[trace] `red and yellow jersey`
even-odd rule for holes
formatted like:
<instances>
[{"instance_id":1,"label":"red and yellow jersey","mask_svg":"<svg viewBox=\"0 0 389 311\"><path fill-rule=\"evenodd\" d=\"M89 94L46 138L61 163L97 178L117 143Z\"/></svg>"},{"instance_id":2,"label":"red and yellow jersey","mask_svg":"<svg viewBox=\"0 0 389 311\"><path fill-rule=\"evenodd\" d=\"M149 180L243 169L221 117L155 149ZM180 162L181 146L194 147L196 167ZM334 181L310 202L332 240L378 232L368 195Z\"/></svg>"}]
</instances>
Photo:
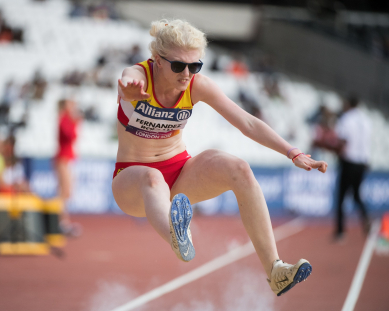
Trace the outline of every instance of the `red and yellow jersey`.
<instances>
[{"instance_id":1,"label":"red and yellow jersey","mask_svg":"<svg viewBox=\"0 0 389 311\"><path fill-rule=\"evenodd\" d=\"M147 79L147 93L151 95L147 100L134 101L128 102L119 97L118 119L128 132L134 135L148 139L165 139L177 135L185 126L192 113L193 106L191 98L191 90L195 75L192 78L186 90L182 92L178 100L174 106L170 108L165 107L160 103L155 95L154 89L153 72L153 62L150 58L149 60L136 64L144 68Z\"/></svg>"}]
</instances>

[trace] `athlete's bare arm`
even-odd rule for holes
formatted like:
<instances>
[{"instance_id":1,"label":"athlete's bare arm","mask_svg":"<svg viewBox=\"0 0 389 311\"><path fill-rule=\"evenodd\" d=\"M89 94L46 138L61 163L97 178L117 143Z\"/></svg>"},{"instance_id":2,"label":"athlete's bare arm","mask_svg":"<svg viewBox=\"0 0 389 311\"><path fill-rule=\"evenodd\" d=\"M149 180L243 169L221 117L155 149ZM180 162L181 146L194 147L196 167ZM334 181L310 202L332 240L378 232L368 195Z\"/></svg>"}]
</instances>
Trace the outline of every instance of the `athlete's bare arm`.
<instances>
[{"instance_id":1,"label":"athlete's bare arm","mask_svg":"<svg viewBox=\"0 0 389 311\"><path fill-rule=\"evenodd\" d=\"M192 95L193 104L199 101L205 102L213 108L235 127L241 131L244 135L257 142L284 155L286 155L288 151L292 146L280 136L270 127L266 123L251 115L241 108L224 94L214 81L203 75L197 73L195 83L193 84ZM313 168L315 168L324 173L327 168L327 163L323 161L316 161L307 156L300 156L295 159L294 165L309 171ZM292 157L302 152L296 149L289 155Z\"/></svg>"},{"instance_id":2,"label":"athlete's bare arm","mask_svg":"<svg viewBox=\"0 0 389 311\"><path fill-rule=\"evenodd\" d=\"M145 75L144 71L142 67L137 65L133 65L135 66L125 68L122 74L122 78L118 80L118 92L120 97L125 101L140 100L146 99L151 96L146 92L147 88L147 79Z\"/></svg>"}]
</instances>

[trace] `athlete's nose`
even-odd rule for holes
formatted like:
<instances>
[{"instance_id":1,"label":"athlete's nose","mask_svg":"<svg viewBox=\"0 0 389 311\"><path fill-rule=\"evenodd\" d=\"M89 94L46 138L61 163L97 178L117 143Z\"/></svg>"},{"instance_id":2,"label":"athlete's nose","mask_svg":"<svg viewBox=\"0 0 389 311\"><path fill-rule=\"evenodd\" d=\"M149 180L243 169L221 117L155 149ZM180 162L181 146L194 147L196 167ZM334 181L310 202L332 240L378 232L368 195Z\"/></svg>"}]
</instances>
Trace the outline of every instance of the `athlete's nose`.
<instances>
[{"instance_id":1,"label":"athlete's nose","mask_svg":"<svg viewBox=\"0 0 389 311\"><path fill-rule=\"evenodd\" d=\"M188 66L188 64L182 72L182 73L184 77L189 77L190 76L190 72Z\"/></svg>"}]
</instances>

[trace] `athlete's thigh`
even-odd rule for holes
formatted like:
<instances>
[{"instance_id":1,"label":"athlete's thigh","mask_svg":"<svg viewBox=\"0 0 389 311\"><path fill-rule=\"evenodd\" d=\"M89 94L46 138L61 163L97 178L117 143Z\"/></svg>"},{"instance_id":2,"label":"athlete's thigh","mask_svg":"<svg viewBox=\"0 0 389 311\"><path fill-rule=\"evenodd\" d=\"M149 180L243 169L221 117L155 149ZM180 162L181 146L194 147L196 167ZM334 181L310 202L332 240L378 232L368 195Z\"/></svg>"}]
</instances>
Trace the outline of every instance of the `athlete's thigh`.
<instances>
[{"instance_id":1,"label":"athlete's thigh","mask_svg":"<svg viewBox=\"0 0 389 311\"><path fill-rule=\"evenodd\" d=\"M171 190L171 197L179 193L183 193L188 196L191 203L195 203L213 198L231 189L231 180L235 178L237 173L234 168L247 164L242 160L223 151L210 149L203 152L187 161L183 168L181 173Z\"/></svg>"},{"instance_id":2,"label":"athlete's thigh","mask_svg":"<svg viewBox=\"0 0 389 311\"><path fill-rule=\"evenodd\" d=\"M143 166L132 166L124 169L113 178L112 185L112 191L116 202L122 211L130 215L138 217L146 217L144 203L142 193L142 187L144 187L146 179L150 179L153 176L162 174L156 169Z\"/></svg>"}]
</instances>

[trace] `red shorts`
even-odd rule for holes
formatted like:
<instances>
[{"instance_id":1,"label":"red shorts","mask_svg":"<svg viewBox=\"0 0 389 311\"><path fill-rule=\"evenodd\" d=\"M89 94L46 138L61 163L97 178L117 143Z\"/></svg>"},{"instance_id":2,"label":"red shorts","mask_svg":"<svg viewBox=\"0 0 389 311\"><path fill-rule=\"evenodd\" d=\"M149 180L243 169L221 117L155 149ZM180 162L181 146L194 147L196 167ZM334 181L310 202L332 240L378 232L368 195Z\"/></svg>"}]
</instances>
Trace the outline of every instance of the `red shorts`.
<instances>
[{"instance_id":1,"label":"red shorts","mask_svg":"<svg viewBox=\"0 0 389 311\"><path fill-rule=\"evenodd\" d=\"M148 163L136 162L116 162L115 169L113 174L113 178L124 169L131 166L144 166L154 168L159 170L162 174L164 178L170 189L171 189L178 177L181 172L183 165L192 157L185 151L169 159L164 161Z\"/></svg>"}]
</instances>

